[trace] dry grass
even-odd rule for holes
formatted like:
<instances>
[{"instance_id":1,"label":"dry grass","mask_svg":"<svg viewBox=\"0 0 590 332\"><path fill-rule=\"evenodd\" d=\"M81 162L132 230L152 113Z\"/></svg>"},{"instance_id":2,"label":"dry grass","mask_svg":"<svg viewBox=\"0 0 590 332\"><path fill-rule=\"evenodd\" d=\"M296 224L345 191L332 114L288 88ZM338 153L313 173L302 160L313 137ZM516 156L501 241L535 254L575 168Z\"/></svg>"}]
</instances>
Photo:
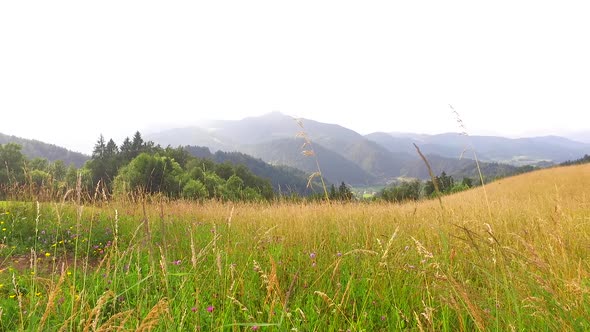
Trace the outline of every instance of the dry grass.
<instances>
[{"instance_id":1,"label":"dry grass","mask_svg":"<svg viewBox=\"0 0 590 332\"><path fill-rule=\"evenodd\" d=\"M128 278L113 282L113 293L89 291L90 280L80 294L88 293L79 304L70 303L75 319L62 318L66 323L90 330L180 330L199 326L206 330L239 330L256 326L279 330L299 329L304 330L461 330L584 330L590 326L590 164L543 170L495 182L486 187L490 209L481 188L443 197L444 210L437 201L401 204L375 203L278 203L268 204L211 202L199 204L178 201L146 206L116 202L100 209L84 209L94 214L118 212L117 217L108 217L118 224L117 250L112 251L95 274ZM37 326L44 327L54 314L57 289L82 284L60 279L50 290ZM121 293L135 301L109 307ZM149 231L142 235L143 222L149 223ZM122 270L122 266L132 266L130 271ZM82 223L90 217L83 215Z\"/></svg>"}]
</instances>

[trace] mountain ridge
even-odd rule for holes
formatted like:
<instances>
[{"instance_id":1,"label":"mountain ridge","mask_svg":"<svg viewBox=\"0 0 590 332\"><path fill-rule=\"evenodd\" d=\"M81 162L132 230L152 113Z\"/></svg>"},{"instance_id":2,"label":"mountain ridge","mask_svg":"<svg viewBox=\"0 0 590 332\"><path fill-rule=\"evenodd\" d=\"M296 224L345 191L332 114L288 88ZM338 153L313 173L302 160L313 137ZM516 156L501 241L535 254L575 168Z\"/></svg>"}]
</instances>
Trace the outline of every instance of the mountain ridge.
<instances>
[{"instance_id":1,"label":"mountain ridge","mask_svg":"<svg viewBox=\"0 0 590 332\"><path fill-rule=\"evenodd\" d=\"M375 133L363 135L343 126L306 119L297 119L276 111L259 117L248 117L241 120L212 120L205 124L206 128L200 127L184 128L184 132L208 132L210 137L200 141L191 139L190 135L183 135L181 130L164 130L162 136L172 137L187 144L206 146L206 140L216 139L217 148L221 144L226 151L236 151L252 155L274 165L282 164L309 172L318 172L314 158L303 158L301 154L306 141L311 141L324 176L332 182L344 182L355 185L368 185L385 184L399 177L413 177L427 178L428 174L412 143L418 144L423 153L429 156L433 168L444 170L455 177L472 176L474 162L465 158L474 158L472 150L465 148L473 146L482 165L491 172L488 177L502 176L519 171L518 167L526 165L547 166L567 160L578 158L590 151L590 144L573 141L563 137L553 136L514 139L497 136L467 136L456 133L446 133L434 135L406 133ZM154 141L164 145L170 141Z\"/></svg>"},{"instance_id":2,"label":"mountain ridge","mask_svg":"<svg viewBox=\"0 0 590 332\"><path fill-rule=\"evenodd\" d=\"M54 144L47 143L34 139L28 139L6 134L0 133L0 144L15 143L21 146L23 155L31 159L38 157L46 159L52 162L58 160L62 160L66 165L73 164L77 167L81 167L90 157L81 153L72 151Z\"/></svg>"}]
</instances>

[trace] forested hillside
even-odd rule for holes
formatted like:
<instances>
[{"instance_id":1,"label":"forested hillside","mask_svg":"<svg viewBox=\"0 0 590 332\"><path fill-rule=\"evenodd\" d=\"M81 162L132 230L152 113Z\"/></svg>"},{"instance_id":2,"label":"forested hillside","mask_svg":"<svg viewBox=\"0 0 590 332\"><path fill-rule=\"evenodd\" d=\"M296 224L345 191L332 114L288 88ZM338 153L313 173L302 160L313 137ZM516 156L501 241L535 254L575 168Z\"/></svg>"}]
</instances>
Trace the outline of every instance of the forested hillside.
<instances>
[{"instance_id":1,"label":"forested hillside","mask_svg":"<svg viewBox=\"0 0 590 332\"><path fill-rule=\"evenodd\" d=\"M28 158L43 158L52 162L59 160L63 161L67 165L72 164L80 168L90 157L78 152L74 152L52 144L49 144L35 140L26 139L14 136L11 136L0 133L0 144L15 143L21 146L23 154Z\"/></svg>"}]
</instances>

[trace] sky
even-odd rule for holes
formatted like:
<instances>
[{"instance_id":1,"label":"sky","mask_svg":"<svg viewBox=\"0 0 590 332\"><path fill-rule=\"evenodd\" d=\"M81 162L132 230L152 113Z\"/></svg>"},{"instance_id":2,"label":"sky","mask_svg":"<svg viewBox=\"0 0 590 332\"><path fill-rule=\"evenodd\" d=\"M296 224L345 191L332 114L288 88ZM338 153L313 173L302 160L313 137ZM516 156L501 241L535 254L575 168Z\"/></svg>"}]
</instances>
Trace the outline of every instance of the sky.
<instances>
[{"instance_id":1,"label":"sky","mask_svg":"<svg viewBox=\"0 0 590 332\"><path fill-rule=\"evenodd\" d=\"M469 133L515 137L590 131L590 4L586 1L305 1L102 1L0 1L0 133L33 138L88 153L101 133L119 142L137 130L156 130L195 124L201 119L237 119L278 111L289 115L339 124L365 134L377 131L433 133L460 131L449 105L459 113Z\"/></svg>"}]
</instances>

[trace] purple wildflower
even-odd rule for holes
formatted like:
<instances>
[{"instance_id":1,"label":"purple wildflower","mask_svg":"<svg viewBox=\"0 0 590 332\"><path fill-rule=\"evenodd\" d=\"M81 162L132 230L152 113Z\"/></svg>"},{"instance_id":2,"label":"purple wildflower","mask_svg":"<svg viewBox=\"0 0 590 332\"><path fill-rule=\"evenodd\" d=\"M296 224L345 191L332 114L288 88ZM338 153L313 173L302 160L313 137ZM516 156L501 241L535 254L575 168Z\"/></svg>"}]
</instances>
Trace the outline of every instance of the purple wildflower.
<instances>
[{"instance_id":1,"label":"purple wildflower","mask_svg":"<svg viewBox=\"0 0 590 332\"><path fill-rule=\"evenodd\" d=\"M212 313L215 309L215 307L211 305L209 306L208 306L206 310L210 313Z\"/></svg>"},{"instance_id":2,"label":"purple wildflower","mask_svg":"<svg viewBox=\"0 0 590 332\"><path fill-rule=\"evenodd\" d=\"M311 259L315 259L316 257L316 253L315 252L311 252L310 255L309 255Z\"/></svg>"}]
</instances>

